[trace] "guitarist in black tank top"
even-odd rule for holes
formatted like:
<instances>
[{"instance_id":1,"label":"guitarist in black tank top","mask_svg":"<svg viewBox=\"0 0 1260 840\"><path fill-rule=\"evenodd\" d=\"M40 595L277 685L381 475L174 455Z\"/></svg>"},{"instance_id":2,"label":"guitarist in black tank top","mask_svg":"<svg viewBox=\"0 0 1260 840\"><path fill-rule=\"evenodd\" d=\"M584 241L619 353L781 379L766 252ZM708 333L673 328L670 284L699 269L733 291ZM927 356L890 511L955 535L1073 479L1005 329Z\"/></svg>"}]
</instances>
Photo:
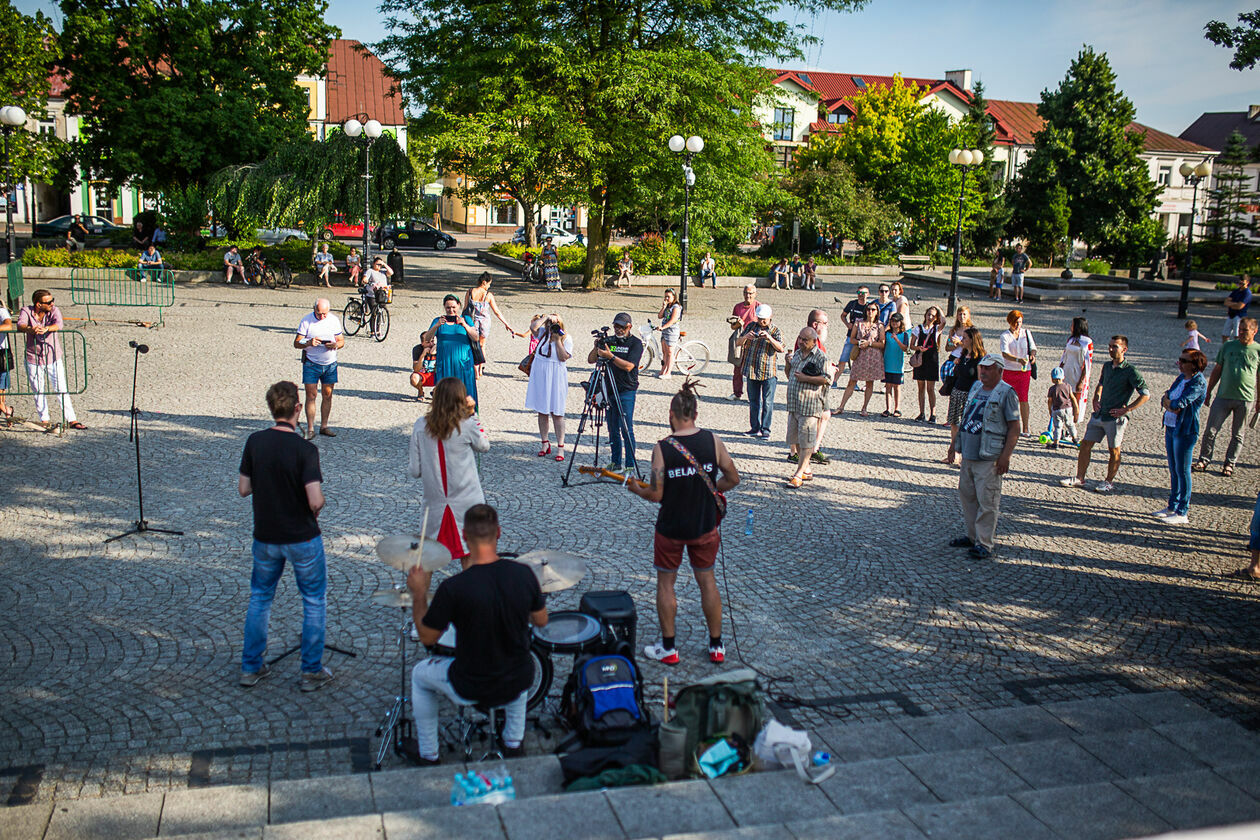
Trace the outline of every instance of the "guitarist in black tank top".
<instances>
[{"instance_id":1,"label":"guitarist in black tank top","mask_svg":"<svg viewBox=\"0 0 1260 840\"><path fill-rule=\"evenodd\" d=\"M722 441L713 433L696 426L698 384L688 379L670 402L669 419L672 435L656 444L652 454L650 483L645 487L629 482L625 485L638 496L661 505L655 528L654 563L657 573L656 601L663 640L645 648L645 655L670 666L678 664L679 658L675 643L676 578L685 548L701 593L701 603L709 633L709 659L715 663L724 663L724 649L721 637L722 607L714 570L720 543L719 519L725 512L725 498L720 495L737 486L740 480L735 464Z\"/></svg>"}]
</instances>

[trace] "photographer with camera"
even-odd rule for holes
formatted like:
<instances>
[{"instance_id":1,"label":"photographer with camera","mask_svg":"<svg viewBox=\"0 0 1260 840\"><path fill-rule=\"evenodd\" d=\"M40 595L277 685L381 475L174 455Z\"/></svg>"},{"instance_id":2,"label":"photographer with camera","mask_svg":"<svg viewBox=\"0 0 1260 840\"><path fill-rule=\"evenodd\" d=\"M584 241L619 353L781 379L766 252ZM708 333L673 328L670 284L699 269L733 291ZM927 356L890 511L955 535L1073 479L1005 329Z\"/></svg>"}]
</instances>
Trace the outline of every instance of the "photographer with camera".
<instances>
[{"instance_id":1,"label":"photographer with camera","mask_svg":"<svg viewBox=\"0 0 1260 840\"><path fill-rule=\"evenodd\" d=\"M548 418L555 432L558 452L554 457L556 461L564 461L564 418L568 384L567 362L572 355L573 349L572 339L565 332L562 318L557 314L535 315L530 324L530 332L537 341L530 370L525 402L526 409L537 413L541 443L538 458L552 454L548 436Z\"/></svg>"},{"instance_id":2,"label":"photographer with camera","mask_svg":"<svg viewBox=\"0 0 1260 840\"><path fill-rule=\"evenodd\" d=\"M820 424L826 409L826 397L831 378L831 367L824 352L818 346L818 333L813 327L805 327L799 333L796 351L787 362L787 443L798 448L797 469L786 483L795 488L812 479L811 456L818 447Z\"/></svg>"},{"instance_id":3,"label":"photographer with camera","mask_svg":"<svg viewBox=\"0 0 1260 840\"><path fill-rule=\"evenodd\" d=\"M443 299L444 314L433 320L429 329L422 334L421 343L436 339L437 359L434 374L435 382L451 376L464 382L466 392L477 404L478 398L472 351L472 343L477 341L478 335L471 316L460 317L460 298L448 293Z\"/></svg>"},{"instance_id":4,"label":"photographer with camera","mask_svg":"<svg viewBox=\"0 0 1260 840\"><path fill-rule=\"evenodd\" d=\"M623 443L625 453L624 468L627 473L635 471L634 411L638 384L638 367L644 348L641 339L633 334L631 315L621 311L613 319L613 335L609 335L607 326L591 332L595 342L588 356L588 363L596 364L598 359L607 363L606 373L615 387L616 400L608 400L607 414L612 462L607 469L618 472L623 470Z\"/></svg>"}]
</instances>

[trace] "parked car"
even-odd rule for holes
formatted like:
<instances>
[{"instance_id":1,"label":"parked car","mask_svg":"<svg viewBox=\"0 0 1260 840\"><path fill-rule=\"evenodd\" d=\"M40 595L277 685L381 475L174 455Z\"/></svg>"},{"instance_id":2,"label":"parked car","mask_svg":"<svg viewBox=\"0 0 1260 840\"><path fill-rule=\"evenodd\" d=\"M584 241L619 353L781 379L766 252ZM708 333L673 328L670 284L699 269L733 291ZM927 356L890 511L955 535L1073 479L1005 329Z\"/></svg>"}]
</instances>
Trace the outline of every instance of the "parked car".
<instances>
[{"instance_id":1,"label":"parked car","mask_svg":"<svg viewBox=\"0 0 1260 840\"><path fill-rule=\"evenodd\" d=\"M320 236L322 240L329 241L336 239L362 239L363 233L363 225L361 221L355 222L347 220L344 214L336 214L332 223L325 226L321 232ZM375 236L375 228L370 226L369 231Z\"/></svg>"},{"instance_id":2,"label":"parked car","mask_svg":"<svg viewBox=\"0 0 1260 840\"><path fill-rule=\"evenodd\" d=\"M431 248L442 251L456 246L456 239L449 234L439 230L424 220L414 218L407 220L392 220L382 223L376 231L374 239L377 245L386 250L392 249L396 245L399 249L416 248Z\"/></svg>"},{"instance_id":3,"label":"parked car","mask_svg":"<svg viewBox=\"0 0 1260 840\"><path fill-rule=\"evenodd\" d=\"M294 228L279 228L263 229L256 229L256 237L265 244L272 245L300 240L308 241L310 237L304 231Z\"/></svg>"},{"instance_id":4,"label":"parked car","mask_svg":"<svg viewBox=\"0 0 1260 840\"><path fill-rule=\"evenodd\" d=\"M542 244L547 237L551 237L556 247L571 245L585 245L585 236L580 232L574 233L563 230L557 227L546 225L538 225L536 243ZM523 227L518 227L510 241L514 244L525 244L525 231Z\"/></svg>"},{"instance_id":5,"label":"parked car","mask_svg":"<svg viewBox=\"0 0 1260 840\"><path fill-rule=\"evenodd\" d=\"M45 222L38 222L33 225L32 238L55 238L63 240L73 220L73 215L64 215ZM112 231L126 228L100 216L84 216L83 220L91 238L107 238Z\"/></svg>"}]
</instances>

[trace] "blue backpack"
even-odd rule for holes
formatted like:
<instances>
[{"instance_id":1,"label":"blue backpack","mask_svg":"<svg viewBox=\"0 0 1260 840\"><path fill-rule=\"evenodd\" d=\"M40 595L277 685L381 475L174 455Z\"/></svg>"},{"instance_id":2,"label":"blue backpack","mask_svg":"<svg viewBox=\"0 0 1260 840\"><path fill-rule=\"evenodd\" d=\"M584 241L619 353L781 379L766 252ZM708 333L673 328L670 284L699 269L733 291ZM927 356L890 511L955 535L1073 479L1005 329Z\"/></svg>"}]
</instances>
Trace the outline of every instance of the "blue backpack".
<instances>
[{"instance_id":1,"label":"blue backpack","mask_svg":"<svg viewBox=\"0 0 1260 840\"><path fill-rule=\"evenodd\" d=\"M616 655L593 655L578 659L562 693L561 709L579 742L586 746L609 746L625 744L635 733L651 727L650 717L644 705L642 679L634 664L627 657Z\"/></svg>"}]
</instances>

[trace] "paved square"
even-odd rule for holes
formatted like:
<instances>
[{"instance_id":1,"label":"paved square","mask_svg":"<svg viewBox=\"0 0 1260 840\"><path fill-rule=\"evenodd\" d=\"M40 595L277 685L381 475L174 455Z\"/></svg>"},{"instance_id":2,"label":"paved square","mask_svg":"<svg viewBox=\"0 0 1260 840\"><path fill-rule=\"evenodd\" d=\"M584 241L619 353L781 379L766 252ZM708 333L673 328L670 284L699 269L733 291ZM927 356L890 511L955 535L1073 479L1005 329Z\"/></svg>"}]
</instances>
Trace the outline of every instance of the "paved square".
<instances>
[{"instance_id":1,"label":"paved square","mask_svg":"<svg viewBox=\"0 0 1260 840\"><path fill-rule=\"evenodd\" d=\"M411 348L449 290L460 294L486 266L457 251L408 256L410 284L396 296L389 340L348 339L332 416L336 439L319 438L329 504L321 517L329 558L329 643L354 650L358 657L327 656L337 679L318 693L298 693L296 657L249 691L236 686L249 574L250 506L234 490L243 438L266 424L264 388L300 372L291 332L318 294L310 287L275 292L214 284L182 285L160 331L112 323L82 324L90 352L89 390L74 401L89 430L62 437L0 430L0 630L0 791L14 804L200 786L311 779L368 768L376 743L373 733L397 688L396 612L371 605L371 592L402 581L372 551L378 537L418 528L421 485L405 476L407 435L424 406L406 398ZM1131 424L1116 496L1065 490L1056 481L1071 471L1075 452L1020 443L1005 487L996 558L981 563L945 546L959 531L954 470L940 463L949 433L939 425L892 420L849 414L832 422L823 446L833 459L804 490L788 490L782 386L770 441L746 439L747 402L731 402L725 319L740 290L692 290L684 328L712 348L699 419L726 439L745 481L732 494L721 562L727 654L794 682L771 682L770 692L820 704L779 708L801 726L890 721L901 729L850 744L837 734L837 751L875 758L917 752L916 744L962 738L956 749L991 748L1059 727L1044 715L980 714L964 731L938 732L914 715L1046 705L1088 751L1108 743L1109 707L1079 702L1172 689L1246 726L1256 724L1257 589L1221 576L1241 563L1256 484L1256 432L1252 432L1234 478L1195 474L1190 526L1163 528L1148 515L1166 499L1167 477L1157 405L1184 331L1168 306L1088 304L1094 341L1123 331L1156 396ZM581 586L550 598L552 609L573 609L588 589L625 589L638 605L641 642L656 636L650 551L655 509L612 484L561 487L561 465L536 457L536 419L522 407L526 381L515 369L527 346L495 328L480 388L492 449L481 461L486 495L502 512L505 551L553 546L592 558ZM590 331L624 309L641 323L659 307L659 289L548 294L506 276L494 289L511 324L521 330L536 311L563 312L576 346L568 431L572 449ZM840 348L839 311L861 278L826 278L819 293L760 291L789 337L818 304L832 313L832 355ZM146 519L185 536L140 535L104 544L136 519L134 452L127 440L132 364L129 339L150 345L139 372ZM678 638L684 663L667 674L673 687L711 673L695 583L681 576ZM1030 304L1024 308L1049 370L1079 305ZM642 449L665 434L667 400L681 382L645 377L636 412ZM1174 701L1131 706L1170 730L1163 756L1201 754L1204 732L1185 727ZM297 642L301 604L290 578L278 590L271 622L271 655ZM1009 305L964 297L994 347ZM918 817L921 828L974 816L942 806ZM942 290L910 287L915 321ZM1033 428L1045 428L1044 377L1032 392ZM645 665L650 700L659 705L663 667ZM1198 306L1192 314L1215 333L1218 312ZM28 291L44 284L66 302L65 282L27 280ZM581 439L577 463L591 463L589 429ZM907 419L918 411L909 387L901 408ZM569 662L558 658L554 693L560 690ZM531 750L554 743L530 730ZM754 510L753 535L743 534L747 510Z\"/></svg>"}]
</instances>

